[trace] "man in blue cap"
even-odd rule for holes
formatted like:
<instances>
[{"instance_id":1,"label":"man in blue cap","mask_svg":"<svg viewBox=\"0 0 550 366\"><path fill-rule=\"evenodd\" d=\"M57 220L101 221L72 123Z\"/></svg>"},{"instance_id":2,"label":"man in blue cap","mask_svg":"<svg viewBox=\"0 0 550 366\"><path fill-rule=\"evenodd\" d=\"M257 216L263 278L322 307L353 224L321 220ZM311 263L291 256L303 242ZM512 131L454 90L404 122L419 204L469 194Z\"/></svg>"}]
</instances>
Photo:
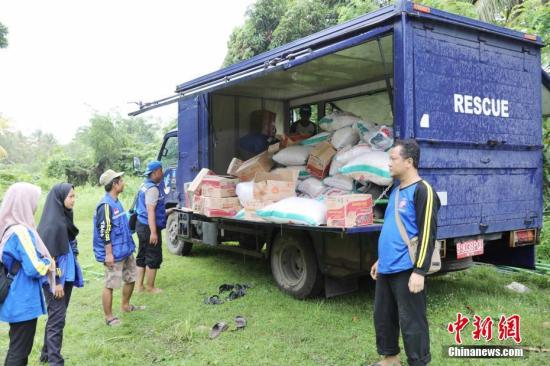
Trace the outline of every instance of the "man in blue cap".
<instances>
[{"instance_id":1,"label":"man in blue cap","mask_svg":"<svg viewBox=\"0 0 550 366\"><path fill-rule=\"evenodd\" d=\"M163 290L155 287L155 282L156 274L162 262L162 247L161 230L165 228L166 224L166 218L169 213L165 208L165 196L163 180L163 173L162 164L158 161L152 161L147 164L145 174L146 178L139 191L136 206L137 215L136 230L139 241L139 247L136 259L137 269L137 291L143 291L144 287L143 284L145 278L145 291L153 293L159 293Z\"/></svg>"}]
</instances>

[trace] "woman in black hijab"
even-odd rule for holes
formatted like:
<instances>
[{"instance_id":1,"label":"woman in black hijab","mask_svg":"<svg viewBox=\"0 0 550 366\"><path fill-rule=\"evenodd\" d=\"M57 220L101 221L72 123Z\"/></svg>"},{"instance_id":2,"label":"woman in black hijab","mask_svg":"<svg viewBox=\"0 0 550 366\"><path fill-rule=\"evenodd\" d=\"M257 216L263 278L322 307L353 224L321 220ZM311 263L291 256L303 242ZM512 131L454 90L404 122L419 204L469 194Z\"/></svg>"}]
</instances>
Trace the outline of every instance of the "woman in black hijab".
<instances>
[{"instance_id":1,"label":"woman in black hijab","mask_svg":"<svg viewBox=\"0 0 550 366\"><path fill-rule=\"evenodd\" d=\"M44 284L44 289L48 310L48 319L45 330L44 344L40 358L40 362L47 362L51 365L64 365L64 360L61 354L61 350L66 314L73 287L83 287L83 281L81 269L77 259L78 253L76 236L80 233L73 220L73 208L75 201L75 194L73 185L65 182L54 186L48 194L38 229L40 236L56 262L57 268L55 288L53 292L49 289L49 284Z\"/></svg>"}]
</instances>

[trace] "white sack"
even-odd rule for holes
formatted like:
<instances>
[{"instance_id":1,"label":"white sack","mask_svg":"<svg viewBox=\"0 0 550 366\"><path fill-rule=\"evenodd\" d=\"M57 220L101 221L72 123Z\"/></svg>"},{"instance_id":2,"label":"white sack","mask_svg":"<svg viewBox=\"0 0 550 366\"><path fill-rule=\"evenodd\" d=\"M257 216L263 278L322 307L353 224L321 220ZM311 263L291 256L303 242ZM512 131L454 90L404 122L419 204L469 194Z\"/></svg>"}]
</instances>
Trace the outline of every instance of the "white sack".
<instances>
[{"instance_id":1,"label":"white sack","mask_svg":"<svg viewBox=\"0 0 550 366\"><path fill-rule=\"evenodd\" d=\"M282 165L289 166L300 166L306 164L310 153L313 148L312 146L294 145L283 149L278 152L273 156L273 160Z\"/></svg>"},{"instance_id":2,"label":"white sack","mask_svg":"<svg viewBox=\"0 0 550 366\"><path fill-rule=\"evenodd\" d=\"M300 224L314 226L326 224L326 215L327 209L324 203L313 199L296 197L290 197L256 211L258 216L267 221L277 223L283 223Z\"/></svg>"}]
</instances>

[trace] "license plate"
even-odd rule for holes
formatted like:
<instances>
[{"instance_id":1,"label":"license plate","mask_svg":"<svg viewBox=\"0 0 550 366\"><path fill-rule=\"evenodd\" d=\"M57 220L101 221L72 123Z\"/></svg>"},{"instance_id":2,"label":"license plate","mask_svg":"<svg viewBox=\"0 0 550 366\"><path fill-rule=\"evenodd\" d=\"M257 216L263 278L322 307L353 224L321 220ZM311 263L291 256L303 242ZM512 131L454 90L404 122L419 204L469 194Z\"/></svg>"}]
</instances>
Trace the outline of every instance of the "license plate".
<instances>
[{"instance_id":1,"label":"license plate","mask_svg":"<svg viewBox=\"0 0 550 366\"><path fill-rule=\"evenodd\" d=\"M484 247L482 238L478 239L472 239L459 242L456 245L457 259L460 259L477 255L480 255L484 253Z\"/></svg>"}]
</instances>

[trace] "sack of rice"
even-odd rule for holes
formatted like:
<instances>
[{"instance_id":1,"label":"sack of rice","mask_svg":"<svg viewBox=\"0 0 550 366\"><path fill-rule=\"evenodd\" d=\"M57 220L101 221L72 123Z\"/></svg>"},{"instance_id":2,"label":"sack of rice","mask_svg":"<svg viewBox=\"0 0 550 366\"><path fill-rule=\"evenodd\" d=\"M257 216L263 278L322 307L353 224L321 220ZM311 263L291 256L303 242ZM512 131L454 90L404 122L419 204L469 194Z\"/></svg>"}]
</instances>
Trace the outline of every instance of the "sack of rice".
<instances>
[{"instance_id":1,"label":"sack of rice","mask_svg":"<svg viewBox=\"0 0 550 366\"><path fill-rule=\"evenodd\" d=\"M393 145L394 141L393 134L393 128L386 126L381 126L378 130L372 133L368 133L366 136L366 142L370 144L374 149L385 151L389 149Z\"/></svg>"},{"instance_id":2,"label":"sack of rice","mask_svg":"<svg viewBox=\"0 0 550 366\"><path fill-rule=\"evenodd\" d=\"M247 206L250 201L254 200L253 190L254 186L254 181L249 181L251 182L242 182L237 184L236 189L236 194L242 206Z\"/></svg>"},{"instance_id":3,"label":"sack of rice","mask_svg":"<svg viewBox=\"0 0 550 366\"><path fill-rule=\"evenodd\" d=\"M362 120L353 124L352 128L360 135L361 140L365 141L365 136L369 133L371 133L378 130L380 126L373 122L362 121Z\"/></svg>"},{"instance_id":4,"label":"sack of rice","mask_svg":"<svg viewBox=\"0 0 550 366\"><path fill-rule=\"evenodd\" d=\"M315 135L307 139L301 141L300 143L301 145L310 146L315 146L321 142L329 140L331 136L331 132L322 132L320 133Z\"/></svg>"},{"instance_id":5,"label":"sack of rice","mask_svg":"<svg viewBox=\"0 0 550 366\"><path fill-rule=\"evenodd\" d=\"M337 153L334 159L336 162L345 164L357 157L373 151L372 147L368 144L363 143L354 146L347 149L342 150Z\"/></svg>"},{"instance_id":6,"label":"sack of rice","mask_svg":"<svg viewBox=\"0 0 550 366\"><path fill-rule=\"evenodd\" d=\"M359 140L359 134L350 127L344 127L334 132L334 133L331 139L331 143L335 149L339 150L347 146L351 146L356 144Z\"/></svg>"},{"instance_id":7,"label":"sack of rice","mask_svg":"<svg viewBox=\"0 0 550 366\"><path fill-rule=\"evenodd\" d=\"M335 131L344 127L352 126L355 122L361 121L361 118L357 116L352 113L341 111L335 111L319 120L319 127L326 131Z\"/></svg>"},{"instance_id":8,"label":"sack of rice","mask_svg":"<svg viewBox=\"0 0 550 366\"><path fill-rule=\"evenodd\" d=\"M290 197L256 211L257 215L263 219L270 222L279 223L299 224L315 226L326 224L326 205L322 202L313 199L297 197Z\"/></svg>"},{"instance_id":9,"label":"sack of rice","mask_svg":"<svg viewBox=\"0 0 550 366\"><path fill-rule=\"evenodd\" d=\"M312 146L295 145L287 147L281 150L273 156L273 160L282 165L289 166L300 166L305 165L309 157L310 152L313 148Z\"/></svg>"},{"instance_id":10,"label":"sack of rice","mask_svg":"<svg viewBox=\"0 0 550 366\"><path fill-rule=\"evenodd\" d=\"M339 174L334 176L328 177L323 180L323 183L327 186L347 191L352 191L353 189L353 178L343 175Z\"/></svg>"},{"instance_id":11,"label":"sack of rice","mask_svg":"<svg viewBox=\"0 0 550 366\"><path fill-rule=\"evenodd\" d=\"M322 193L326 187L321 180L317 179L318 178L311 177L299 183L297 190L300 192L305 193L311 197L315 197Z\"/></svg>"},{"instance_id":12,"label":"sack of rice","mask_svg":"<svg viewBox=\"0 0 550 366\"><path fill-rule=\"evenodd\" d=\"M351 191L343 190L336 188L331 187L327 187L321 194L314 198L319 201L324 201L327 197L336 196L340 196L350 194L353 192Z\"/></svg>"},{"instance_id":13,"label":"sack of rice","mask_svg":"<svg viewBox=\"0 0 550 366\"><path fill-rule=\"evenodd\" d=\"M389 163L389 155L387 152L379 151L371 151L352 160L340 169L340 173L353 178L361 183L372 182L378 185L386 186L392 183L392 178L390 174L388 165Z\"/></svg>"},{"instance_id":14,"label":"sack of rice","mask_svg":"<svg viewBox=\"0 0 550 366\"><path fill-rule=\"evenodd\" d=\"M341 163L333 159L331 163L329 172L329 176L334 176L340 174L339 171L345 164L346 163Z\"/></svg>"}]
</instances>

